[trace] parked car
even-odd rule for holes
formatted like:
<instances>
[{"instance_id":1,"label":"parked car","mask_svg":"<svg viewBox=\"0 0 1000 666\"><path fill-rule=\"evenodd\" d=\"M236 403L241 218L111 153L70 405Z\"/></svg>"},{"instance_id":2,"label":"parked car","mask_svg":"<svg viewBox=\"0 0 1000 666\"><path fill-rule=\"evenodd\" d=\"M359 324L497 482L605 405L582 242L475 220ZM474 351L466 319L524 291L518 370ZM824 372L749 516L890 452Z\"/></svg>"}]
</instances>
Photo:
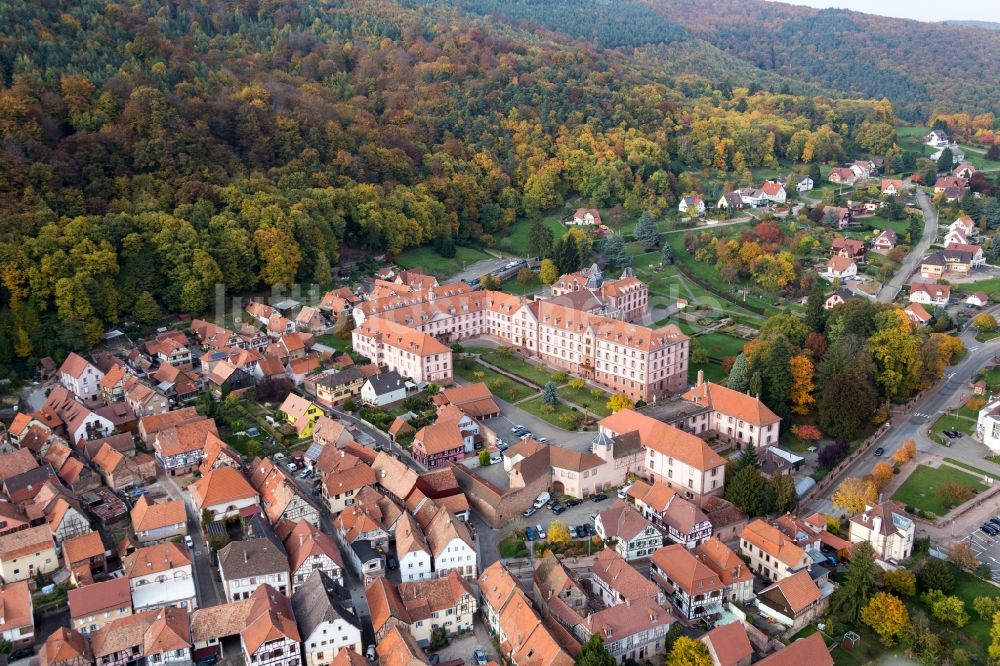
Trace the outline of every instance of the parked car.
<instances>
[{"instance_id":1,"label":"parked car","mask_svg":"<svg viewBox=\"0 0 1000 666\"><path fill-rule=\"evenodd\" d=\"M491 465L492 464L498 464L502 462L502 456L498 454L495 454L491 455L489 460Z\"/></svg>"},{"instance_id":2,"label":"parked car","mask_svg":"<svg viewBox=\"0 0 1000 666\"><path fill-rule=\"evenodd\" d=\"M474 652L475 663L479 666L485 666L488 660L486 654L484 650L478 647Z\"/></svg>"},{"instance_id":3,"label":"parked car","mask_svg":"<svg viewBox=\"0 0 1000 666\"><path fill-rule=\"evenodd\" d=\"M994 525L999 528L1000 528L1000 517L993 517L995 518L991 518L988 522Z\"/></svg>"},{"instance_id":4,"label":"parked car","mask_svg":"<svg viewBox=\"0 0 1000 666\"><path fill-rule=\"evenodd\" d=\"M875 457L879 457L883 456L884 452L884 448L883 447L879 447L875 449L874 454Z\"/></svg>"},{"instance_id":5,"label":"parked car","mask_svg":"<svg viewBox=\"0 0 1000 666\"><path fill-rule=\"evenodd\" d=\"M600 493L598 494L597 494L592 497L592 501L596 502L600 502L605 500L608 499L607 495L603 494L604 493Z\"/></svg>"},{"instance_id":6,"label":"parked car","mask_svg":"<svg viewBox=\"0 0 1000 666\"><path fill-rule=\"evenodd\" d=\"M291 462L287 463L286 468L290 471L295 471L299 468L298 467L295 462Z\"/></svg>"},{"instance_id":7,"label":"parked car","mask_svg":"<svg viewBox=\"0 0 1000 666\"><path fill-rule=\"evenodd\" d=\"M551 498L551 495L547 491L543 491L538 495L533 503L533 508L539 509L547 505Z\"/></svg>"},{"instance_id":8,"label":"parked car","mask_svg":"<svg viewBox=\"0 0 1000 666\"><path fill-rule=\"evenodd\" d=\"M995 536L998 532L997 528L987 523L988 524L981 525L980 528L981 531L990 536Z\"/></svg>"},{"instance_id":9,"label":"parked car","mask_svg":"<svg viewBox=\"0 0 1000 666\"><path fill-rule=\"evenodd\" d=\"M505 442L502 440L498 440L498 449L501 453L502 452L508 449L509 445Z\"/></svg>"},{"instance_id":10,"label":"parked car","mask_svg":"<svg viewBox=\"0 0 1000 666\"><path fill-rule=\"evenodd\" d=\"M540 524L534 526L540 540L545 540L547 536L545 531Z\"/></svg>"},{"instance_id":11,"label":"parked car","mask_svg":"<svg viewBox=\"0 0 1000 666\"><path fill-rule=\"evenodd\" d=\"M529 438L533 438L533 434L529 431L526 432L520 435L519 439L523 441Z\"/></svg>"},{"instance_id":12,"label":"parked car","mask_svg":"<svg viewBox=\"0 0 1000 666\"><path fill-rule=\"evenodd\" d=\"M366 652L366 656L368 660L373 662L376 660L376 656L375 645L368 645Z\"/></svg>"},{"instance_id":13,"label":"parked car","mask_svg":"<svg viewBox=\"0 0 1000 666\"><path fill-rule=\"evenodd\" d=\"M530 527L525 528L525 537L526 541L536 541L539 537L538 533L534 527Z\"/></svg>"},{"instance_id":14,"label":"parked car","mask_svg":"<svg viewBox=\"0 0 1000 666\"><path fill-rule=\"evenodd\" d=\"M526 430L526 428L522 425L514 425L511 429L511 433L518 434L520 430L522 432Z\"/></svg>"},{"instance_id":15,"label":"parked car","mask_svg":"<svg viewBox=\"0 0 1000 666\"><path fill-rule=\"evenodd\" d=\"M623 500L627 498L627 492L631 486L631 484L628 484L618 489L617 496L618 498Z\"/></svg>"},{"instance_id":16,"label":"parked car","mask_svg":"<svg viewBox=\"0 0 1000 666\"><path fill-rule=\"evenodd\" d=\"M523 516L525 517L529 517L535 514L538 510L536 507L532 506L527 509L523 512Z\"/></svg>"},{"instance_id":17,"label":"parked car","mask_svg":"<svg viewBox=\"0 0 1000 666\"><path fill-rule=\"evenodd\" d=\"M10 653L8 657L8 663L31 657L35 654L34 649L29 647L24 647Z\"/></svg>"},{"instance_id":18,"label":"parked car","mask_svg":"<svg viewBox=\"0 0 1000 666\"><path fill-rule=\"evenodd\" d=\"M550 498L547 502L546 504L547 508L552 508L556 505L559 504L559 500L556 498Z\"/></svg>"},{"instance_id":19,"label":"parked car","mask_svg":"<svg viewBox=\"0 0 1000 666\"><path fill-rule=\"evenodd\" d=\"M567 507L563 503L558 503L552 507L553 514L558 515L566 511Z\"/></svg>"},{"instance_id":20,"label":"parked car","mask_svg":"<svg viewBox=\"0 0 1000 666\"><path fill-rule=\"evenodd\" d=\"M577 498L573 498L566 501L565 505L570 508L580 505L583 501Z\"/></svg>"},{"instance_id":21,"label":"parked car","mask_svg":"<svg viewBox=\"0 0 1000 666\"><path fill-rule=\"evenodd\" d=\"M537 437L536 440L537 441L541 443L547 443L550 441L545 437Z\"/></svg>"},{"instance_id":22,"label":"parked car","mask_svg":"<svg viewBox=\"0 0 1000 666\"><path fill-rule=\"evenodd\" d=\"M575 539L580 538L579 532L577 526L569 526L568 530L570 535L571 539Z\"/></svg>"},{"instance_id":23,"label":"parked car","mask_svg":"<svg viewBox=\"0 0 1000 666\"><path fill-rule=\"evenodd\" d=\"M184 535L184 541L188 548L191 549L193 548L193 541L191 536L189 535Z\"/></svg>"},{"instance_id":24,"label":"parked car","mask_svg":"<svg viewBox=\"0 0 1000 666\"><path fill-rule=\"evenodd\" d=\"M398 560L393 556L389 556L387 559L387 568L392 571L398 569Z\"/></svg>"}]
</instances>

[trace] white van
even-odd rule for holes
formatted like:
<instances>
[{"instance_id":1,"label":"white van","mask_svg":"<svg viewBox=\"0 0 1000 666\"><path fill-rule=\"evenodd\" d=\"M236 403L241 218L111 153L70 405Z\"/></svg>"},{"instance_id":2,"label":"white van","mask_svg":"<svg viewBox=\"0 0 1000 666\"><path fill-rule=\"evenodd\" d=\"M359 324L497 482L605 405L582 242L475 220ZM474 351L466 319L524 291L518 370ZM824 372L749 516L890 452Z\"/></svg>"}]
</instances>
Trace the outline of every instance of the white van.
<instances>
[{"instance_id":1,"label":"white van","mask_svg":"<svg viewBox=\"0 0 1000 666\"><path fill-rule=\"evenodd\" d=\"M550 493L543 491L536 499L533 503L533 505L536 509L540 509L541 507L545 506L550 499Z\"/></svg>"},{"instance_id":2,"label":"white van","mask_svg":"<svg viewBox=\"0 0 1000 666\"><path fill-rule=\"evenodd\" d=\"M618 490L617 494L618 498L623 500L627 498L627 493L630 488L632 484L630 483L624 486L623 486Z\"/></svg>"}]
</instances>

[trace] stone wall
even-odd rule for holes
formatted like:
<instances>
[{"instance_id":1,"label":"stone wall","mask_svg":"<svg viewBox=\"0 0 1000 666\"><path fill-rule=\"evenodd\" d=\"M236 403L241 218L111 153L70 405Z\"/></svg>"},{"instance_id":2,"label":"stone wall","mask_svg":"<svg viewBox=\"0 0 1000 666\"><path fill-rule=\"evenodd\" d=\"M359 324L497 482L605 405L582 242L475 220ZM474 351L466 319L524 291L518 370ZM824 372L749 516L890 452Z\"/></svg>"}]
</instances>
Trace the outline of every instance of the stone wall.
<instances>
[{"instance_id":1,"label":"stone wall","mask_svg":"<svg viewBox=\"0 0 1000 666\"><path fill-rule=\"evenodd\" d=\"M479 513L486 522L493 528L503 527L529 507L538 495L549 488L550 475L544 474L530 481L522 488L502 490L466 467L448 462L468 500L471 508Z\"/></svg>"}]
</instances>

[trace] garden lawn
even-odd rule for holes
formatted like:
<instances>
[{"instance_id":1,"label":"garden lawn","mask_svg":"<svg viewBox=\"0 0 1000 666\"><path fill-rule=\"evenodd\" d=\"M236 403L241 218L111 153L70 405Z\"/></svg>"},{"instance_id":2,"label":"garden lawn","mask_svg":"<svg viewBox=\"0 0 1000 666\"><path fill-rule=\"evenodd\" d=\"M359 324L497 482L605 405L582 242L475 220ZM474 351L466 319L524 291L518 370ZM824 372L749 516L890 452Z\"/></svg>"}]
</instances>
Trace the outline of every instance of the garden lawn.
<instances>
[{"instance_id":1,"label":"garden lawn","mask_svg":"<svg viewBox=\"0 0 1000 666\"><path fill-rule=\"evenodd\" d=\"M984 649L990 644L990 630L991 622L987 620L981 620L971 607L972 602L976 597L985 596L1000 597L1000 588L996 585L978 578L966 572L960 570L956 567L952 567L952 571L955 581L955 587L952 594L959 597L965 602L966 610L971 615L971 620L961 631L979 642L980 646Z\"/></svg>"},{"instance_id":2,"label":"garden lawn","mask_svg":"<svg viewBox=\"0 0 1000 666\"><path fill-rule=\"evenodd\" d=\"M318 336L315 341L319 344L328 346L342 353L352 350L352 340L350 336L343 338L338 338L331 334Z\"/></svg>"},{"instance_id":3,"label":"garden lawn","mask_svg":"<svg viewBox=\"0 0 1000 666\"><path fill-rule=\"evenodd\" d=\"M950 502L938 496L936 491L941 485L951 482L959 483L976 492L981 492L987 488L978 477L966 472L947 466L935 468L919 464L894 494L892 498L901 504L930 512L938 516L946 514L953 506Z\"/></svg>"},{"instance_id":4,"label":"garden lawn","mask_svg":"<svg viewBox=\"0 0 1000 666\"><path fill-rule=\"evenodd\" d=\"M556 405L553 412L543 411L544 402L543 396L539 396L518 404L518 407L542 419L559 428L566 430L576 430L582 414L563 401Z\"/></svg>"},{"instance_id":5,"label":"garden lawn","mask_svg":"<svg viewBox=\"0 0 1000 666\"><path fill-rule=\"evenodd\" d=\"M513 253L520 256L528 256L528 249L529 235L533 220L523 217L512 226L510 235L503 241L501 241L503 247ZM542 218L542 224L552 231L554 243L558 241L566 231L559 219L559 215L551 215Z\"/></svg>"},{"instance_id":6,"label":"garden lawn","mask_svg":"<svg viewBox=\"0 0 1000 666\"><path fill-rule=\"evenodd\" d=\"M987 472L962 461L948 457L944 458L944 461L953 466L960 467L970 472L979 476L991 476Z\"/></svg>"},{"instance_id":7,"label":"garden lawn","mask_svg":"<svg viewBox=\"0 0 1000 666\"><path fill-rule=\"evenodd\" d=\"M688 379L690 384L695 384L697 381L698 370L702 370L704 374L704 380L720 384L728 375L723 370L720 363L710 361L708 364L700 365L689 364L689 368Z\"/></svg>"},{"instance_id":8,"label":"garden lawn","mask_svg":"<svg viewBox=\"0 0 1000 666\"><path fill-rule=\"evenodd\" d=\"M491 259L491 256L478 249L462 246L456 246L456 256L452 258L441 257L430 245L409 249L396 256L395 260L397 264L406 269L417 268L423 269L425 273L435 276L440 280L459 273L470 265L479 261Z\"/></svg>"},{"instance_id":9,"label":"garden lawn","mask_svg":"<svg viewBox=\"0 0 1000 666\"><path fill-rule=\"evenodd\" d=\"M977 291L983 291L989 296L991 300L996 300L1000 299L1000 278L991 278L972 282L964 283L960 285L960 289L963 294L971 294Z\"/></svg>"},{"instance_id":10,"label":"garden lawn","mask_svg":"<svg viewBox=\"0 0 1000 666\"><path fill-rule=\"evenodd\" d=\"M501 558L525 558L529 557L529 552L523 534L513 531L499 542L498 549Z\"/></svg>"},{"instance_id":11,"label":"garden lawn","mask_svg":"<svg viewBox=\"0 0 1000 666\"><path fill-rule=\"evenodd\" d=\"M1000 366L989 370L980 377L986 384L989 388L1000 388Z\"/></svg>"},{"instance_id":12,"label":"garden lawn","mask_svg":"<svg viewBox=\"0 0 1000 666\"><path fill-rule=\"evenodd\" d=\"M710 358L721 360L729 356L737 356L742 350L747 341L737 337L723 333L718 333L714 332L698 336L696 338L700 346L707 351Z\"/></svg>"},{"instance_id":13,"label":"garden lawn","mask_svg":"<svg viewBox=\"0 0 1000 666\"><path fill-rule=\"evenodd\" d=\"M950 441L942 434L944 430L955 430L971 436L975 425L975 421L949 414L940 417L931 428L931 433L936 435L944 441Z\"/></svg>"},{"instance_id":14,"label":"garden lawn","mask_svg":"<svg viewBox=\"0 0 1000 666\"><path fill-rule=\"evenodd\" d=\"M537 272L533 272L531 280L526 283L519 282L516 278L504 282L501 288L502 291L512 294L521 295L533 293L542 289L544 285L541 282Z\"/></svg>"},{"instance_id":15,"label":"garden lawn","mask_svg":"<svg viewBox=\"0 0 1000 666\"><path fill-rule=\"evenodd\" d=\"M481 356L487 362L517 376L525 379L541 387L551 380L552 372L543 366L530 363L516 356L507 356L494 351Z\"/></svg>"},{"instance_id":16,"label":"garden lawn","mask_svg":"<svg viewBox=\"0 0 1000 666\"><path fill-rule=\"evenodd\" d=\"M454 364L454 373L468 382L484 382L495 396L508 402L515 402L536 393L537 391L507 377L497 373L475 361L468 359L457 359ZM479 377L478 373L483 373Z\"/></svg>"},{"instance_id":17,"label":"garden lawn","mask_svg":"<svg viewBox=\"0 0 1000 666\"><path fill-rule=\"evenodd\" d=\"M599 397L592 396L590 391L595 388L588 384L584 389L579 390L571 388L568 384L558 387L557 392L558 396L592 412L597 415L602 417L607 416L611 413L606 404L610 398L609 394L603 391Z\"/></svg>"}]
</instances>

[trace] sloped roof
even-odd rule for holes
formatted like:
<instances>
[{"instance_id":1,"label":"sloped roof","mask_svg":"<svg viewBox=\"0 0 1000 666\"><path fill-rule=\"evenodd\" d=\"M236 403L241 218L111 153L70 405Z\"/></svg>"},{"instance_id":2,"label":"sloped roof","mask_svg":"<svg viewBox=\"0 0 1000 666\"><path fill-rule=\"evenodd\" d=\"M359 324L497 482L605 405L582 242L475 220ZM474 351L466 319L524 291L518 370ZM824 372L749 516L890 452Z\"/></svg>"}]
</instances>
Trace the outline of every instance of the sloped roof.
<instances>
[{"instance_id":1,"label":"sloped roof","mask_svg":"<svg viewBox=\"0 0 1000 666\"><path fill-rule=\"evenodd\" d=\"M617 500L612 507L600 513L598 518L603 526L607 536L630 541L653 525L637 511L622 500Z\"/></svg>"},{"instance_id":2,"label":"sloped roof","mask_svg":"<svg viewBox=\"0 0 1000 666\"><path fill-rule=\"evenodd\" d=\"M128 578L120 577L72 589L68 593L68 599L71 617L75 619L89 616L99 612L126 607L131 611L132 605L131 592Z\"/></svg>"},{"instance_id":3,"label":"sloped roof","mask_svg":"<svg viewBox=\"0 0 1000 666\"><path fill-rule=\"evenodd\" d=\"M733 622L717 627L701 637L702 641L709 645L714 653L718 666L735 666L740 662L749 660L752 656L753 649L741 622Z\"/></svg>"},{"instance_id":4,"label":"sloped roof","mask_svg":"<svg viewBox=\"0 0 1000 666\"><path fill-rule=\"evenodd\" d=\"M201 509L232 502L243 499L257 498L257 493L242 474L238 471L228 466L224 466L209 472L189 487L190 492L196 506Z\"/></svg>"},{"instance_id":5,"label":"sloped roof","mask_svg":"<svg viewBox=\"0 0 1000 666\"><path fill-rule=\"evenodd\" d=\"M90 646L85 637L76 630L65 627L59 627L45 642L39 653L41 666L59 666L65 664L73 664L82 662L91 663L92 657Z\"/></svg>"},{"instance_id":6,"label":"sloped roof","mask_svg":"<svg viewBox=\"0 0 1000 666\"><path fill-rule=\"evenodd\" d=\"M231 580L289 572L289 564L285 553L278 549L268 538L256 538L242 541L233 541L229 543L218 552L218 557L220 572L224 579Z\"/></svg>"},{"instance_id":7,"label":"sloped roof","mask_svg":"<svg viewBox=\"0 0 1000 666\"><path fill-rule=\"evenodd\" d=\"M755 519L745 527L740 537L789 567L795 566L802 561L805 556L805 551L779 530L760 519Z\"/></svg>"},{"instance_id":8,"label":"sloped roof","mask_svg":"<svg viewBox=\"0 0 1000 666\"><path fill-rule=\"evenodd\" d=\"M304 640L309 638L321 623L328 622L332 623L341 620L353 625L357 626L357 620L346 613L341 613L331 600L330 593L337 584L320 570L313 570L304 583L296 590L291 599L292 608L301 634ZM339 652L354 652L353 650L345 649Z\"/></svg>"},{"instance_id":9,"label":"sloped roof","mask_svg":"<svg viewBox=\"0 0 1000 666\"><path fill-rule=\"evenodd\" d=\"M76 536L66 539L62 543L62 552L65 564L73 564L91 559L105 554L105 548L99 533L93 531L85 534Z\"/></svg>"},{"instance_id":10,"label":"sloped roof","mask_svg":"<svg viewBox=\"0 0 1000 666\"><path fill-rule=\"evenodd\" d=\"M240 632L242 640L249 654L253 654L267 642L285 638L297 643L301 641L291 604L287 598L268 584L262 584L250 595L251 605L247 617L247 626Z\"/></svg>"},{"instance_id":11,"label":"sloped roof","mask_svg":"<svg viewBox=\"0 0 1000 666\"><path fill-rule=\"evenodd\" d=\"M760 400L749 395L712 382L704 382L682 395L684 399L697 404L706 406L725 415L730 416L759 427L763 427L781 421L779 417Z\"/></svg>"},{"instance_id":12,"label":"sloped roof","mask_svg":"<svg viewBox=\"0 0 1000 666\"><path fill-rule=\"evenodd\" d=\"M131 578L170 570L179 567L190 566L192 562L189 549L186 545L172 542L166 542L139 548L124 558L122 564L127 578Z\"/></svg>"},{"instance_id":13,"label":"sloped roof","mask_svg":"<svg viewBox=\"0 0 1000 666\"><path fill-rule=\"evenodd\" d=\"M660 594L659 588L651 581L642 575L613 549L607 548L599 552L592 567L592 574L607 583L610 588L615 590L626 599L637 599L641 597L658 598Z\"/></svg>"},{"instance_id":14,"label":"sloped roof","mask_svg":"<svg viewBox=\"0 0 1000 666\"><path fill-rule=\"evenodd\" d=\"M641 445L672 457L700 471L705 471L725 465L726 461L708 446L705 441L691 434L630 409L625 408L599 421L601 427L620 435L638 431Z\"/></svg>"}]
</instances>

